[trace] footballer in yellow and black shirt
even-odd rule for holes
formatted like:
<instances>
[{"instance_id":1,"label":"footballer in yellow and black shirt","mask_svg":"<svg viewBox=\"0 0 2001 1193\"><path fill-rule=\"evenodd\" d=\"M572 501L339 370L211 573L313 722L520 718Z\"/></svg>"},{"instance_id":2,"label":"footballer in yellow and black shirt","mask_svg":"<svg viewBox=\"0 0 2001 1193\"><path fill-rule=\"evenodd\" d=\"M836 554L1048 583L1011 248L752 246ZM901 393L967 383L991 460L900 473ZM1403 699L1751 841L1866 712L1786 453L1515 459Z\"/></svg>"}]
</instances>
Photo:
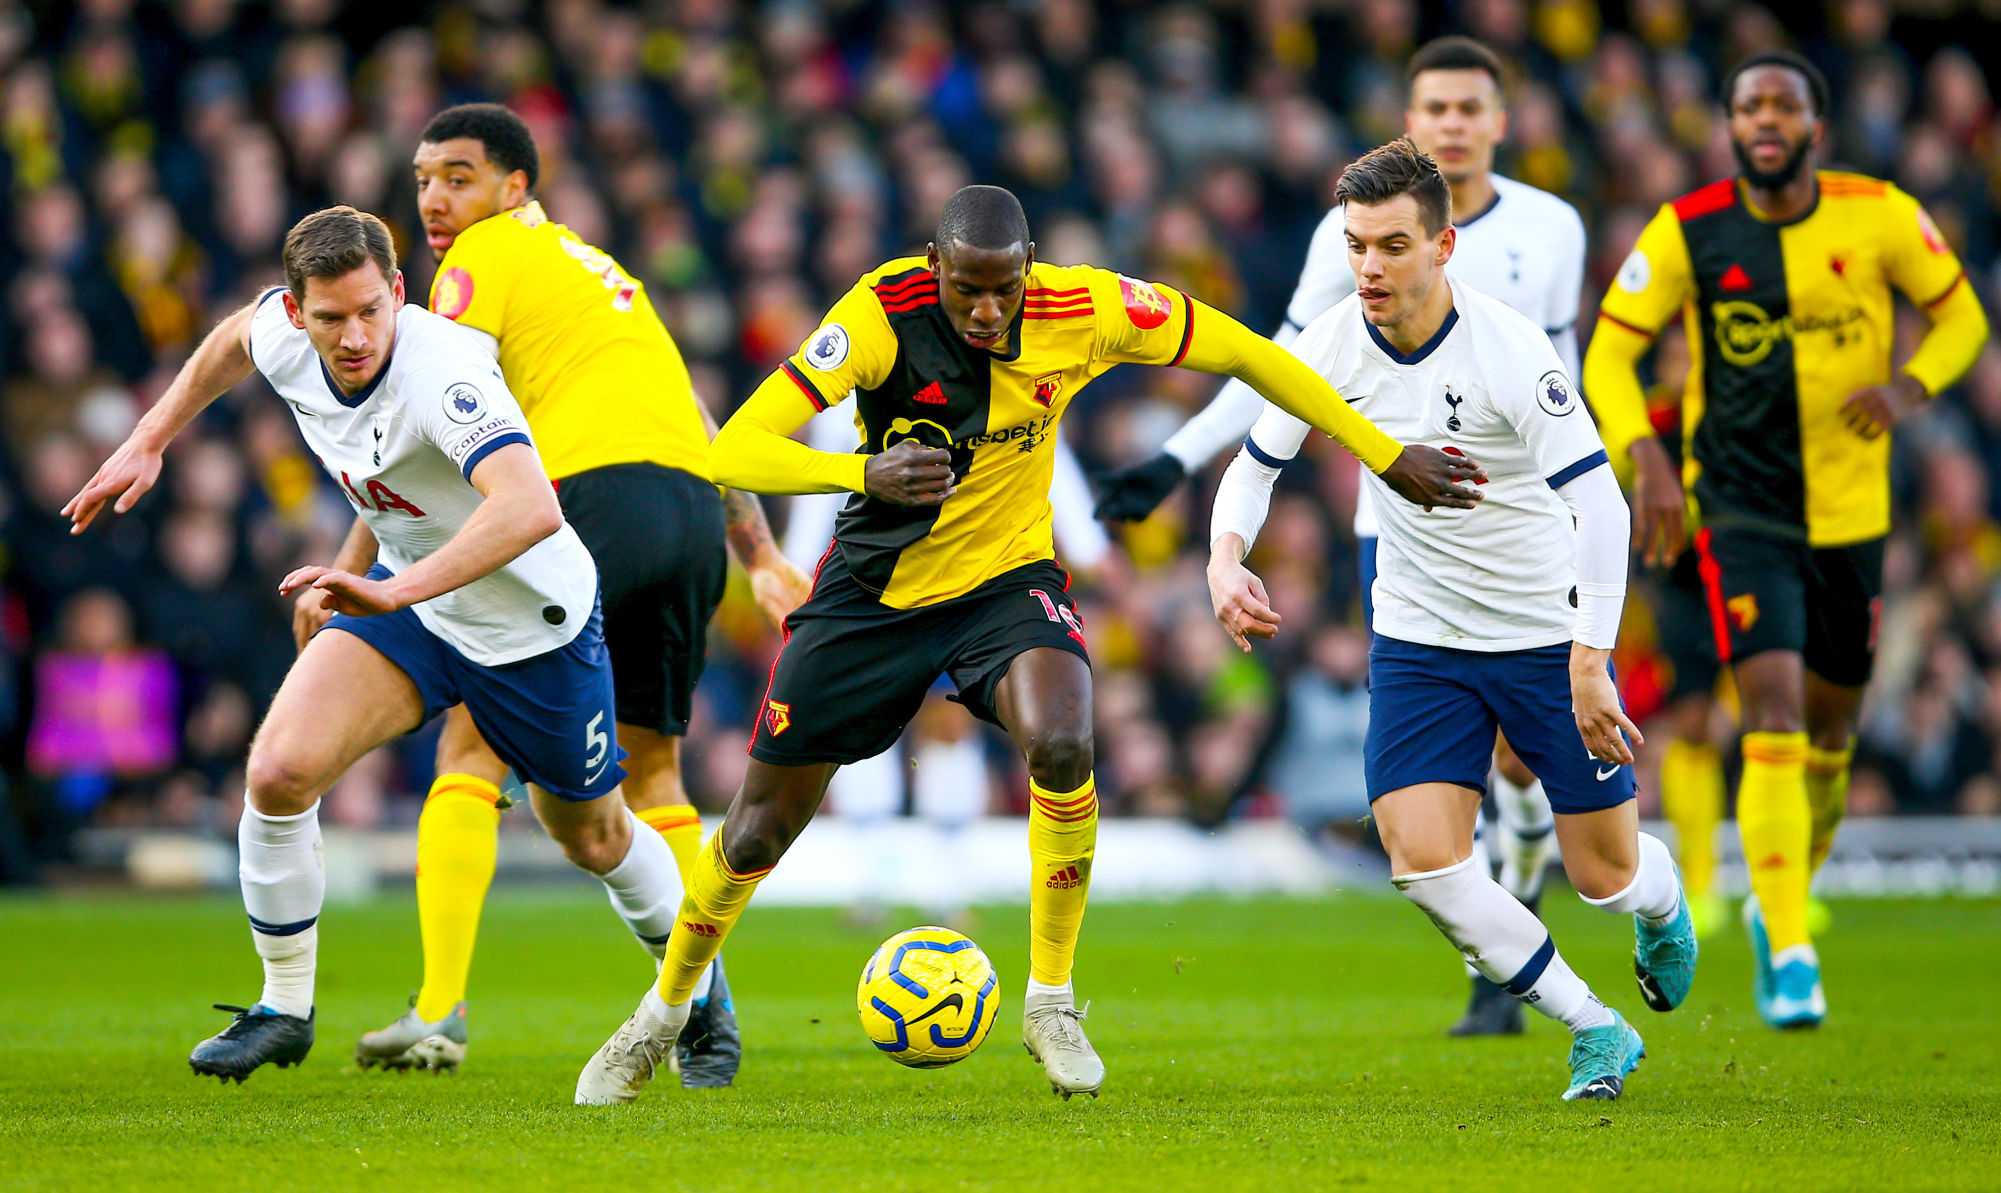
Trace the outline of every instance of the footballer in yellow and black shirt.
<instances>
[{"instance_id":1,"label":"footballer in yellow and black shirt","mask_svg":"<svg viewBox=\"0 0 2001 1193\"><path fill-rule=\"evenodd\" d=\"M1454 482L1482 475L1429 448L1403 448L1347 406L1322 378L1283 349L1173 289L1094 268L1038 264L1019 201L1000 187L963 188L946 205L929 255L895 260L859 280L803 345L725 424L711 447L711 475L721 483L769 493L852 492L809 599L792 614L755 729L744 783L697 865L661 974L660 997L674 1014L765 874L812 815L836 766L874 755L894 743L939 675L950 675L966 708L1010 732L1030 775L1030 966L1023 1039L1057 1093L1097 1092L1105 1071L1081 1030L1069 975L1089 881L1097 821L1088 654L1065 574L1052 559L1050 492L1055 427L1089 381L1122 361L1231 373L1337 438L1409 500L1470 507L1477 493ZM859 445L847 455L817 451L788 438L819 410L853 397Z\"/></svg>"},{"instance_id":2,"label":"footballer in yellow and black shirt","mask_svg":"<svg viewBox=\"0 0 2001 1193\"><path fill-rule=\"evenodd\" d=\"M1637 536L1656 558L1679 543L1682 493L1650 428L1635 368L1659 328L1681 316L1693 359L1683 401L1685 476L1702 527L1694 539L1717 650L1736 678L1744 731L1738 819L1753 886L1754 993L1762 1016L1775 1027L1815 1026L1827 1009L1806 922L1807 886L1842 817L1856 716L1873 659L1884 538L1891 527L1888 431L1900 415L1959 379L1978 356L1989 326L1959 261L1919 203L1887 181L1809 167L1813 150L1824 137L1828 90L1815 67L1793 53L1769 51L1736 65L1724 88L1729 131L1741 173L1665 205L1643 232L1604 300L1584 368L1584 388L1611 452L1628 451L1636 468ZM1894 289L1908 297L1932 322L1915 355L1893 374Z\"/></svg>"}]
</instances>

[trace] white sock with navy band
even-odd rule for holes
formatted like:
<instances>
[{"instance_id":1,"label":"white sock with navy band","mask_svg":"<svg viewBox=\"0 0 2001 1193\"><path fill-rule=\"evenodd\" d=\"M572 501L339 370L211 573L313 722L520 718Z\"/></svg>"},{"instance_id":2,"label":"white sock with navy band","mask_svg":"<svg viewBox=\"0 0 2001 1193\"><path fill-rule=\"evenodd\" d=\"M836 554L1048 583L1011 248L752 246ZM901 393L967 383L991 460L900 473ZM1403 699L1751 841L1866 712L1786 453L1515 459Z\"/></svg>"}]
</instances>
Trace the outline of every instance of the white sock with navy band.
<instances>
[{"instance_id":1,"label":"white sock with navy band","mask_svg":"<svg viewBox=\"0 0 2001 1193\"><path fill-rule=\"evenodd\" d=\"M1496 831L1494 835L1494 850L1500 861L1498 882L1519 900L1531 905L1539 898L1550 856L1554 848L1553 815L1539 779L1524 787L1512 782L1496 768L1490 778L1496 806Z\"/></svg>"},{"instance_id":2,"label":"white sock with navy band","mask_svg":"<svg viewBox=\"0 0 2001 1193\"><path fill-rule=\"evenodd\" d=\"M1440 931L1477 971L1544 1014L1578 1031L1611 1022L1610 1014L1557 953L1547 931L1531 912L1470 859L1444 869L1392 877L1393 884L1428 914Z\"/></svg>"},{"instance_id":3,"label":"white sock with navy band","mask_svg":"<svg viewBox=\"0 0 2001 1193\"><path fill-rule=\"evenodd\" d=\"M601 876L613 908L656 961L662 959L684 892L674 854L662 836L627 809L632 844L619 864Z\"/></svg>"},{"instance_id":4,"label":"white sock with navy band","mask_svg":"<svg viewBox=\"0 0 2001 1193\"><path fill-rule=\"evenodd\" d=\"M1583 898L1587 903L1613 913L1631 913L1656 928L1667 924L1680 910L1681 886L1670 851L1658 838L1643 832L1638 835L1638 864L1634 878L1627 888L1603 899Z\"/></svg>"},{"instance_id":5,"label":"white sock with navy band","mask_svg":"<svg viewBox=\"0 0 2001 1193\"><path fill-rule=\"evenodd\" d=\"M263 962L265 981L259 1004L279 1013L304 1018L312 1013L317 951L317 920L323 902L325 885L317 801L305 811L292 816L266 816L246 802L239 824L239 879L256 949Z\"/></svg>"}]
</instances>

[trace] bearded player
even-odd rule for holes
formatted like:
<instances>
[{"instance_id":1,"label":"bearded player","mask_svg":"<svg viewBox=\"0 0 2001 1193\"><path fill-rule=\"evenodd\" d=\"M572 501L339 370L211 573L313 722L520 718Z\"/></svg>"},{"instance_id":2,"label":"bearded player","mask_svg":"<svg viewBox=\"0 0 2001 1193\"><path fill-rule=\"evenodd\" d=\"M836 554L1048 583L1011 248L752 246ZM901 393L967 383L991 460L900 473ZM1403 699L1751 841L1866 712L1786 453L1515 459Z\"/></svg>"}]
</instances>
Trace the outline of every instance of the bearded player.
<instances>
[{"instance_id":1,"label":"bearded player","mask_svg":"<svg viewBox=\"0 0 2001 1193\"><path fill-rule=\"evenodd\" d=\"M760 604L776 625L807 594L808 580L777 550L755 496L717 490L707 479L708 424L676 346L651 306L644 288L609 256L550 218L533 198L540 162L529 128L514 112L495 104L467 104L443 110L427 125L414 158L418 201L430 249L439 257L431 308L491 345L534 431L566 517L597 562L604 604L604 637L615 668L617 739L628 753L624 799L648 830L642 849L670 854L683 877L701 843L701 825L680 780L679 747L704 661L707 625L722 596L726 575L725 540L746 568ZM435 778L419 821L417 891L425 974L414 1004L396 1023L361 1038L355 1054L362 1067L455 1069L467 1046L466 987L483 902L495 867L499 798L507 768L461 707L449 711L439 743ZM694 1026L684 1036L679 1075L688 1087L730 1085L742 1054L730 995L720 963L700 980ZM364 570L372 543L351 540L336 566ZM308 598L295 617L303 636L324 616ZM657 960L665 937L647 932L639 940Z\"/></svg>"},{"instance_id":2,"label":"bearded player","mask_svg":"<svg viewBox=\"0 0 2001 1193\"><path fill-rule=\"evenodd\" d=\"M1664 205L1642 234L1603 302L1585 366L1585 384L1612 451L1629 453L1635 465L1638 537L1678 552L1683 535L1684 489L1648 420L1635 366L1670 319L1684 319L1694 360L1683 405L1685 465L1701 526L1694 538L1719 657L1734 672L1744 729L1737 819L1755 897L1745 905L1754 951L1754 993L1761 1017L1776 1028L1817 1027L1827 1012L1819 958L1808 929L1809 886L1843 816L1857 715L1873 662L1885 539L1890 527L1889 430L1970 368L1988 336L1988 322L1958 259L1918 203L1889 182L1808 167L1826 129L1829 95L1817 68L1793 53L1751 56L1729 73L1723 96L1740 173ZM1893 286L1926 313L1932 325L1909 362L1894 370Z\"/></svg>"},{"instance_id":3,"label":"bearded player","mask_svg":"<svg viewBox=\"0 0 2001 1193\"><path fill-rule=\"evenodd\" d=\"M1281 348L1175 290L1092 268L1038 264L1019 200L1000 187L972 186L948 201L927 256L895 260L861 279L805 343L726 423L711 452L712 475L725 483L771 493L851 492L809 600L791 616L754 734L744 785L695 867L658 984L579 1075L578 1103L632 1101L686 1022L692 989L759 884L811 818L837 766L881 752L899 737L939 674L950 675L966 708L1010 733L1030 772L1030 968L1022 1039L1058 1094L1097 1093L1106 1070L1082 1030L1070 973L1089 883L1098 812L1093 766L1091 675L1082 625L1052 555L1050 489L1056 425L1071 402L1092 379L1122 361L1234 374L1337 437L1402 497L1432 505L1471 506L1477 467L1433 449L1401 447L1351 411L1333 390ZM818 411L854 396L861 442L854 452L819 452L788 437Z\"/></svg>"}]
</instances>

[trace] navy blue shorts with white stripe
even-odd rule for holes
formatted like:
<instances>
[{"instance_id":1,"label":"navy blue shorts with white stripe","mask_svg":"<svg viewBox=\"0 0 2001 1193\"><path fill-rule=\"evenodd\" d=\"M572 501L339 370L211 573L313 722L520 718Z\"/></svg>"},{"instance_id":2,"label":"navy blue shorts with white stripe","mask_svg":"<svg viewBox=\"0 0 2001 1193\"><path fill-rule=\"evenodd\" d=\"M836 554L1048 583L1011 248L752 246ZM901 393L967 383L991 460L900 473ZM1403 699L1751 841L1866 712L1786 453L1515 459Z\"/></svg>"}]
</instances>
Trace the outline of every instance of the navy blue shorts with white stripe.
<instances>
[{"instance_id":1,"label":"navy blue shorts with white stripe","mask_svg":"<svg viewBox=\"0 0 2001 1193\"><path fill-rule=\"evenodd\" d=\"M337 613L324 628L350 632L382 654L412 679L424 703L424 720L462 702L495 754L526 781L569 801L590 801L613 790L623 780L625 752L616 741L612 668L603 637L601 602L577 636L564 646L524 660L497 666L477 665L427 629L411 608L359 618ZM367 573L370 579L386 579L394 574L378 563Z\"/></svg>"},{"instance_id":2,"label":"navy blue shorts with white stripe","mask_svg":"<svg viewBox=\"0 0 2001 1193\"><path fill-rule=\"evenodd\" d=\"M1485 793L1497 727L1520 758L1542 782L1553 809L1559 813L1581 813L1614 807L1636 796L1632 768L1600 763L1585 748L1572 713L1569 682L1570 647L1566 644L1506 652L1477 652L1410 643L1375 635L1370 657L1370 720L1364 745L1365 775L1369 799L1420 783L1445 782Z\"/></svg>"}]
</instances>

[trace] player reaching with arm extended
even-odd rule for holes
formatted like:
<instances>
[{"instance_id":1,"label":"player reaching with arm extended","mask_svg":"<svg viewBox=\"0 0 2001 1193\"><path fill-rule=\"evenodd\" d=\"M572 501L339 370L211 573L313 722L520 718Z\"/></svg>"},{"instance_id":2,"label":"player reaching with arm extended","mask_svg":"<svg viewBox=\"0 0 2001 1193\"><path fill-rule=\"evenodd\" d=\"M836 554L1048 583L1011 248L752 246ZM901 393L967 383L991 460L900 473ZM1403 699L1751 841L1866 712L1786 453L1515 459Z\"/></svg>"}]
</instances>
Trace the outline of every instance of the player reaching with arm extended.
<instances>
[{"instance_id":1,"label":"player reaching with arm extended","mask_svg":"<svg viewBox=\"0 0 2001 1193\"><path fill-rule=\"evenodd\" d=\"M1857 714L1872 669L1885 537L1890 529L1889 435L1896 422L1968 371L1986 340L1989 323L1957 258L1916 200L1884 180L1809 168L1827 119L1827 88L1816 68L1795 54L1754 55L1732 70L1723 93L1740 173L1665 205L1643 232L1604 300L1586 363L1586 383L1612 449L1628 451L1637 467L1638 539L1656 556L1673 559L1683 538L1683 488L1649 422L1635 367L1669 319L1685 318L1694 360L1684 410L1685 467L1702 524L1694 539L1719 657L1735 672L1744 734L1737 818L1755 896L1745 907L1754 950L1754 993L1762 1017L1775 1028L1816 1027L1827 1013L1819 961L1807 928L1808 889L1843 816ZM1922 309L1933 324L1912 358L1893 372L1894 286Z\"/></svg>"},{"instance_id":2,"label":"player reaching with arm extended","mask_svg":"<svg viewBox=\"0 0 2001 1193\"><path fill-rule=\"evenodd\" d=\"M1494 172L1495 154L1508 129L1503 62L1487 47L1466 37L1448 35L1421 46L1407 63L1406 133L1419 149L1433 156L1451 192L1456 242L1448 273L1486 295L1500 300L1544 329L1570 378L1577 377L1576 319L1586 251L1585 228L1576 211L1561 198ZM1232 380L1212 403L1168 439L1160 456L1104 479L1098 515L1128 520L1145 517L1183 477L1198 470L1225 447L1237 447L1265 406L1255 391ZM1475 854L1484 857L1491 841L1502 884L1535 911L1553 844L1550 802L1533 774L1500 740L1492 780L1496 832L1476 838ZM1341 206L1326 214L1313 239L1276 341L1288 345L1303 328L1354 290ZM1466 1012L1450 1032L1457 1037L1515 1034L1523 1030L1520 1002L1474 972ZM1377 523L1368 485L1358 489L1354 519L1364 620L1369 618L1375 567Z\"/></svg>"},{"instance_id":3,"label":"player reaching with arm extended","mask_svg":"<svg viewBox=\"0 0 2001 1193\"><path fill-rule=\"evenodd\" d=\"M1480 458L1487 470L1486 498L1471 512L1384 501L1364 770L1375 819L1390 857L1394 882L1484 976L1573 1030L1569 1098L1616 1098L1644 1051L1639 1036L1567 967L1542 924L1473 857L1473 837L1497 725L1548 788L1567 874L1587 903L1636 918L1636 971L1648 1005L1665 1012L1682 1002L1693 980L1697 945L1673 863L1663 843L1638 831L1628 736L1639 736L1621 708L1609 665L1624 600L1628 515L1601 442L1543 328L1445 274L1455 245L1446 186L1433 161L1405 138L1371 152L1344 171L1336 193L1347 204L1346 243L1359 290L1309 325L1292 347L1366 415L1400 438L1446 444ZM1309 429L1286 411L1268 408L1227 471L1215 503L1209 580L1215 612L1239 647L1276 634L1280 622L1259 580L1240 562L1264 521L1272 484Z\"/></svg>"},{"instance_id":4,"label":"player reaching with arm extended","mask_svg":"<svg viewBox=\"0 0 2001 1193\"><path fill-rule=\"evenodd\" d=\"M692 388L686 366L643 289L616 261L549 218L534 198L540 159L529 128L500 104L466 104L438 112L423 132L414 163L420 212L430 248L441 262L432 289L432 310L488 338L531 426L566 518L595 558L602 587L606 644L614 664L619 742L628 752L624 797L638 818L667 841L683 874L701 844L701 825L680 780L679 746L705 659L706 630L726 583L725 538L747 570L760 605L776 626L807 595L810 581L777 550L754 495L718 491L707 480L707 443L714 429ZM418 832L417 893L425 972L415 1003L395 1023L360 1039L356 1060L363 1066L453 1068L465 1054L467 981L481 910L496 862L499 790L507 769L461 707L448 712ZM688 1087L730 1085L742 1050L720 960L698 990L696 1026L684 1036L679 1075ZM373 561L373 542L351 539L336 565L359 572ZM294 617L303 641L328 614L308 595ZM652 933L639 939L657 961L665 942Z\"/></svg>"},{"instance_id":5,"label":"player reaching with arm extended","mask_svg":"<svg viewBox=\"0 0 2001 1193\"><path fill-rule=\"evenodd\" d=\"M1401 496L1433 506L1473 506L1478 468L1430 448L1401 447L1354 413L1324 381L1278 347L1176 291L1095 268L1038 264L1019 201L1002 188L973 186L949 200L927 257L896 260L860 280L807 341L728 421L712 447L711 472L720 482L771 493L852 492L809 600L794 613L754 730L745 782L697 863L658 984L579 1076L579 1103L631 1101L682 1028L694 983L729 933L756 887L811 818L836 767L881 752L901 734L937 675L950 674L967 709L1011 734L1030 773L1031 943L1023 1040L1058 1093L1097 1092L1105 1069L1082 1032L1070 976L1096 839L1091 677L1083 630L1052 554L1050 491L1055 427L1071 401L1092 379L1122 361L1237 374L1338 438ZM854 394L865 443L857 453L823 453L787 438L818 410Z\"/></svg>"},{"instance_id":6,"label":"player reaching with arm extended","mask_svg":"<svg viewBox=\"0 0 2001 1193\"><path fill-rule=\"evenodd\" d=\"M291 407L308 445L359 512L380 557L365 573L309 566L285 577L282 594L309 589L338 611L296 659L251 745L239 838L241 888L266 979L259 999L220 1034L196 1046L189 1060L196 1073L240 1080L265 1063L299 1064L313 1045L317 928L324 887L317 816L319 796L358 758L460 702L503 760L533 786L535 813L572 862L602 878L618 906L635 909L635 930L665 935L673 924L674 863L665 844L626 810L617 786L624 773L612 718L612 685L590 556L562 515L520 411L490 356L463 330L405 301L389 230L374 216L338 206L309 216L288 232L283 251L287 283L224 320L202 343L157 405L65 509L79 533L106 507L125 513L157 480L166 444L214 399L257 369Z\"/></svg>"}]
</instances>

